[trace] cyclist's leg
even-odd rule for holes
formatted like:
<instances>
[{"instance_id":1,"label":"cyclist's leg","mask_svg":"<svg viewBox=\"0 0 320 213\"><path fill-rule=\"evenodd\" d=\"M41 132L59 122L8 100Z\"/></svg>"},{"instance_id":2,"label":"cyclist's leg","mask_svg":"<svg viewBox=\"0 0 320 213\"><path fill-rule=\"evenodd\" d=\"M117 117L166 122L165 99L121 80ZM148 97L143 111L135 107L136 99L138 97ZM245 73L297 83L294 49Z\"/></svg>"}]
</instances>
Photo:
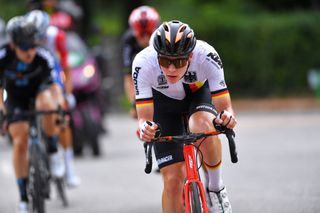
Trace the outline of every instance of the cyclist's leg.
<instances>
[{"instance_id":1,"label":"cyclist's leg","mask_svg":"<svg viewBox=\"0 0 320 213\"><path fill-rule=\"evenodd\" d=\"M28 160L27 156L28 144L28 131L29 127L28 122L24 121L19 121L17 122L11 123L9 126L9 133L12 139L13 145L13 163L15 174L16 176L19 189L21 201L23 201L27 202L26 183L27 183L28 171Z\"/></svg>"},{"instance_id":2,"label":"cyclist's leg","mask_svg":"<svg viewBox=\"0 0 320 213\"><path fill-rule=\"evenodd\" d=\"M221 159L222 157L221 142L218 136L212 136L214 137L209 137L204 140L201 144L200 149L203 155L203 158L209 178L208 187L210 191L218 191L223 188L223 183L221 175ZM213 131L214 129L212 125L212 120L214 119L214 115L208 112L199 111L192 114L189 120L189 125L190 131L195 133L200 132Z\"/></svg>"},{"instance_id":3,"label":"cyclist's leg","mask_svg":"<svg viewBox=\"0 0 320 213\"><path fill-rule=\"evenodd\" d=\"M190 131L196 133L209 131L213 131L214 127L212 122L216 115L217 114L215 109L211 102L211 96L209 88L207 81L201 88L192 94L191 99L191 103L189 109L189 127ZM201 144L200 149L202 152L205 164L208 172L209 180L209 185L208 183L209 190L219 191L223 186L220 169L221 161L221 142L218 136L213 136L205 139ZM198 146L200 141L198 141Z\"/></svg>"},{"instance_id":4,"label":"cyclist's leg","mask_svg":"<svg viewBox=\"0 0 320 213\"><path fill-rule=\"evenodd\" d=\"M20 196L20 203L18 207L21 210L28 208L26 204L28 201L27 192L28 170L28 159L27 155L28 149L29 123L27 122L27 118L21 115L12 115L12 113L18 109L21 110L27 110L27 102L14 100L9 97L6 106L8 110L8 114L11 115L8 119L8 129L13 145L13 165L17 182L18 187Z\"/></svg>"},{"instance_id":5,"label":"cyclist's leg","mask_svg":"<svg viewBox=\"0 0 320 213\"><path fill-rule=\"evenodd\" d=\"M45 89L38 93L36 97L35 105L37 110L56 110L58 107L54 99L54 98L49 89ZM59 115L53 114L43 115L43 123L42 121L43 129L45 134L50 137L54 136L58 136L59 132L59 128L57 124L56 123L58 116Z\"/></svg>"},{"instance_id":6,"label":"cyclist's leg","mask_svg":"<svg viewBox=\"0 0 320 213\"><path fill-rule=\"evenodd\" d=\"M81 181L79 177L75 175L73 161L72 135L71 127L70 126L68 122L67 124L60 126L60 128L59 141L63 148L64 152L64 160L66 172L65 177L66 175L66 181L68 186L74 187L80 185ZM57 70L56 72L59 72L55 75L57 76L54 80L55 84L51 85L50 90L54 98L55 101L56 99L56 104L65 108L66 104L66 101L64 97L63 90L64 86L62 80L59 76L60 76L60 71Z\"/></svg>"},{"instance_id":7,"label":"cyclist's leg","mask_svg":"<svg viewBox=\"0 0 320 213\"><path fill-rule=\"evenodd\" d=\"M211 190L210 196L213 200L214 210L219 212L222 208L226 212L231 212L231 208L225 189L222 179L221 172L222 169L221 164L222 155L221 142L218 136L215 136L206 138L204 141L198 141L196 145L198 145L201 143L200 149L203 154L204 163L207 171L207 176L209 179L208 184L208 188L210 192ZM207 84L206 84L194 94L192 98L190 107L189 112L190 113L189 124L190 131L196 133L198 132L213 131L214 129L212 122L216 115L216 111L211 103L211 98L209 89Z\"/></svg>"},{"instance_id":8,"label":"cyclist's leg","mask_svg":"<svg viewBox=\"0 0 320 213\"><path fill-rule=\"evenodd\" d=\"M185 175L185 171L183 151L183 144L169 143L154 143L154 149L158 165L163 178L164 184L162 199L163 212L167 213L170 212L184 212L183 200L182 197ZM179 135L183 134L185 129L183 123L182 115L185 110L185 102L172 99L167 97L156 91L154 91L154 121L160 124L161 128L161 132L163 136L168 135ZM170 108L167 106L175 106L174 108Z\"/></svg>"},{"instance_id":9,"label":"cyclist's leg","mask_svg":"<svg viewBox=\"0 0 320 213\"><path fill-rule=\"evenodd\" d=\"M165 167L164 167L160 170L163 177L164 185L162 197L162 202L163 212L166 213L171 213L169 212L176 213L180 213L184 212L183 201L182 197L184 184L185 173L185 169L184 162L178 162Z\"/></svg>"},{"instance_id":10,"label":"cyclist's leg","mask_svg":"<svg viewBox=\"0 0 320 213\"><path fill-rule=\"evenodd\" d=\"M59 115L56 114L43 115L42 123L43 131L45 135L47 144L47 151L49 155L50 161L50 169L53 176L57 177L61 177L65 174L65 169L58 152L59 131L59 127L56 123ZM47 88L39 92L36 97L35 105L37 110L56 110L58 107L53 97L53 96L48 87Z\"/></svg>"}]
</instances>

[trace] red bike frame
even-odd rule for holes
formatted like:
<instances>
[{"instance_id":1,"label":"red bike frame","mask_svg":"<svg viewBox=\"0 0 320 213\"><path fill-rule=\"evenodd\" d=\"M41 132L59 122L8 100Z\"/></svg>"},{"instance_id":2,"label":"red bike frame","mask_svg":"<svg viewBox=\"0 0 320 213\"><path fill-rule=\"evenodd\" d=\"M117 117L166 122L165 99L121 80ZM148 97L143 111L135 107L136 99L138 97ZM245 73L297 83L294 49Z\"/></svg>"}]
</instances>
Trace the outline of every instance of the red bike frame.
<instances>
[{"instance_id":1,"label":"red bike frame","mask_svg":"<svg viewBox=\"0 0 320 213\"><path fill-rule=\"evenodd\" d=\"M186 176L186 180L184 185L184 189L185 213L191 213L190 205L192 202L196 202L197 209L204 213L209 213L209 212L206 200L206 195L201 181L200 180L198 172L197 162L195 151L195 147L193 143L199 140L207 137L221 134L225 134L228 140L229 144L229 149L231 157L231 161L234 163L238 162L237 152L234 140L235 134L232 129L220 129L216 131L201 133L190 133L185 135L171 136L165 136L157 138L152 142L172 142L183 143L184 147L183 149L185 162ZM152 144L153 143L145 143L146 165L145 171L148 175L151 171L152 167L152 156L151 152ZM190 200L190 195L193 195L195 184L197 187L199 199L194 200ZM148 144L150 145L148 149Z\"/></svg>"},{"instance_id":2,"label":"red bike frame","mask_svg":"<svg viewBox=\"0 0 320 213\"><path fill-rule=\"evenodd\" d=\"M189 202L190 204L190 198L189 194L191 193L191 185L194 181L197 185L199 190L200 199L202 204L203 209L203 213L209 213L208 207L207 205L205 192L202 183L199 178L196 160L194 146L189 144L188 145L184 145L184 154L186 170L186 181L184 185L184 191L185 197L184 195L185 203L185 212L188 213L190 212L190 207Z\"/></svg>"}]
</instances>

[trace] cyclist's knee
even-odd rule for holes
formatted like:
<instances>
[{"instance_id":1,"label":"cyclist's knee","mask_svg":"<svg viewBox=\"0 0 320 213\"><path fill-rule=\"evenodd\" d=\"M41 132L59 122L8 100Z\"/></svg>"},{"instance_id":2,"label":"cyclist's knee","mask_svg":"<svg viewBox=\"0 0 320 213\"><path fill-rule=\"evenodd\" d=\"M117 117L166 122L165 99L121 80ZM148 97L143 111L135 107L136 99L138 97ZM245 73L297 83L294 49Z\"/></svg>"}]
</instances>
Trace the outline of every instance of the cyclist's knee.
<instances>
[{"instance_id":1,"label":"cyclist's knee","mask_svg":"<svg viewBox=\"0 0 320 213\"><path fill-rule=\"evenodd\" d=\"M167 177L164 177L164 193L169 197L174 197L178 194L182 194L181 193L183 189L184 180L178 177L173 176L175 175L171 175Z\"/></svg>"},{"instance_id":2,"label":"cyclist's knee","mask_svg":"<svg viewBox=\"0 0 320 213\"><path fill-rule=\"evenodd\" d=\"M60 105L61 107L64 103L64 100L63 91L60 85L56 83L54 84L50 87L50 91L52 96L56 103Z\"/></svg>"},{"instance_id":3,"label":"cyclist's knee","mask_svg":"<svg viewBox=\"0 0 320 213\"><path fill-rule=\"evenodd\" d=\"M39 110L54 110L56 107L55 101L49 90L45 90L38 94L37 98L36 99L36 108Z\"/></svg>"},{"instance_id":4,"label":"cyclist's knee","mask_svg":"<svg viewBox=\"0 0 320 213\"><path fill-rule=\"evenodd\" d=\"M28 144L28 135L26 132L25 134L21 133L16 133L16 132L12 134L11 135L11 136L15 152L16 153L21 154L21 155L26 153L27 152Z\"/></svg>"},{"instance_id":5,"label":"cyclist's knee","mask_svg":"<svg viewBox=\"0 0 320 213\"><path fill-rule=\"evenodd\" d=\"M177 163L163 168L161 172L162 172L163 176L164 184L164 190L167 196L174 196L177 194L181 193L183 188L185 175L184 170L183 163Z\"/></svg>"},{"instance_id":6,"label":"cyclist's knee","mask_svg":"<svg viewBox=\"0 0 320 213\"><path fill-rule=\"evenodd\" d=\"M19 149L21 148L22 150L27 148L28 136L29 138L28 130L29 126L27 122L16 122L18 123L13 123L9 125L9 133L12 139L13 145Z\"/></svg>"},{"instance_id":7,"label":"cyclist's knee","mask_svg":"<svg viewBox=\"0 0 320 213\"><path fill-rule=\"evenodd\" d=\"M214 129L212 121L213 121L214 117L214 115L210 113L203 111L199 111L192 114L189 120L189 128L191 132L196 132L194 133L201 132L211 131Z\"/></svg>"}]
</instances>

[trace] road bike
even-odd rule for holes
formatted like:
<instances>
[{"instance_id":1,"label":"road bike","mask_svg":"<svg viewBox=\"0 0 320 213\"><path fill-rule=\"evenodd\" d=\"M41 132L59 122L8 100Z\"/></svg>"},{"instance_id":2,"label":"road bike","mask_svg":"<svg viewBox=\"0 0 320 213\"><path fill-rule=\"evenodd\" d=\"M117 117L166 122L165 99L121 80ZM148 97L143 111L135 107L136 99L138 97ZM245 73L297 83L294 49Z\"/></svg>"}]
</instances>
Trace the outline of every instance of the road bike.
<instances>
[{"instance_id":1,"label":"road bike","mask_svg":"<svg viewBox=\"0 0 320 213\"><path fill-rule=\"evenodd\" d=\"M46 111L35 110L16 112L5 116L14 116L21 115L27 117L30 125L29 131L28 150L29 159L28 174L27 193L30 205L31 211L35 213L46 213L45 202L46 199L50 198L50 179L56 184L58 194L62 202L63 206L67 206L68 202L65 190L65 186L63 178L52 177L50 173L50 167L49 162L48 155L45 148L43 133L41 126L41 119L43 115L56 114L60 115L58 120L57 118L56 124L59 125L63 122L63 118L66 112L60 109L56 110L44 110Z\"/></svg>"},{"instance_id":2,"label":"road bike","mask_svg":"<svg viewBox=\"0 0 320 213\"><path fill-rule=\"evenodd\" d=\"M200 179L199 171L200 167L197 166L197 155L194 143L199 140L207 138L207 137L221 134L225 134L228 140L229 145L229 149L231 157L231 161L234 163L238 162L236 147L234 140L235 134L233 130L217 124L214 124L217 131L206 132L202 133L190 133L187 129L187 133L183 135L173 136L165 136L159 137L151 142L144 143L146 158L146 164L145 171L148 175L152 169L152 148L154 143L161 142L169 142L182 143L185 162L186 174L186 178L184 186L184 195L185 213L209 213L208 204L207 206L206 196L203 185ZM196 147L197 152L200 152L199 147Z\"/></svg>"}]
</instances>

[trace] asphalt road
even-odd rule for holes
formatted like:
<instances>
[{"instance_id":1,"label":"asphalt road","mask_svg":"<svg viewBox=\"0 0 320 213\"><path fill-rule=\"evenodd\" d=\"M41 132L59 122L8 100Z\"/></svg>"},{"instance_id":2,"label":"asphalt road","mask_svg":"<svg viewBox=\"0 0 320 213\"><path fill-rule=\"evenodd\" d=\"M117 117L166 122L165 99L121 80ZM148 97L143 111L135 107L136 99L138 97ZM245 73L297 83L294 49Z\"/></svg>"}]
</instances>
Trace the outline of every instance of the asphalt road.
<instances>
[{"instance_id":1,"label":"asphalt road","mask_svg":"<svg viewBox=\"0 0 320 213\"><path fill-rule=\"evenodd\" d=\"M237 164L231 164L226 141L223 137L224 147L223 173L224 181L227 186L234 213L320 213L320 207L320 108L319 110L260 112L238 112L238 120L239 124L236 129L239 161ZM52 199L47 202L48 212L61 213L79 213L83 212L98 213L102 212L115 213L161 213L161 193L162 183L161 176L154 172L149 175L144 174L144 155L142 146L135 137L136 122L124 114L107 115L105 123L110 133L100 138L104 153L102 158L94 158L88 153L82 158L76 158L75 165L78 173L82 179L82 184L79 188L67 190L70 203L69 208L63 208L53 193ZM17 189L11 164L11 148L4 142L0 140L0 213L6 213L15 212L18 199Z\"/></svg>"}]
</instances>

